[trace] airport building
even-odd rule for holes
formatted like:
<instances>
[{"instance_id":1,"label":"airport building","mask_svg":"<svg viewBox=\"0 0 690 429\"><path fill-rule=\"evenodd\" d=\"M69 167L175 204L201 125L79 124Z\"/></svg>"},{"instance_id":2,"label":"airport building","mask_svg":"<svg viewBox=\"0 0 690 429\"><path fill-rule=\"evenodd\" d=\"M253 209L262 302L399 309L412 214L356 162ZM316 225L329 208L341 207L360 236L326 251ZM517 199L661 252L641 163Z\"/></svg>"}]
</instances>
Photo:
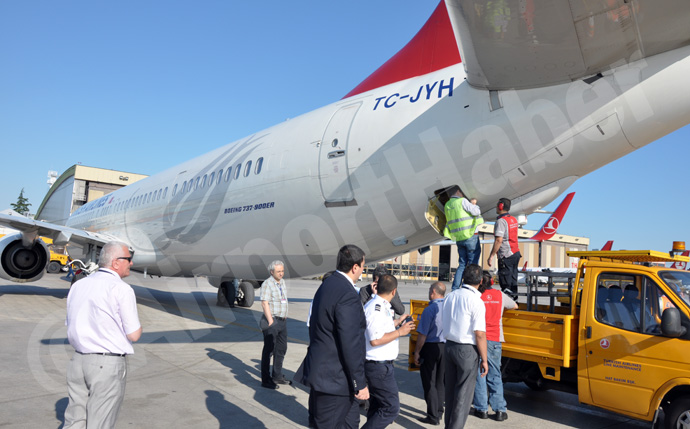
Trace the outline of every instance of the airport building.
<instances>
[{"instance_id":1,"label":"airport building","mask_svg":"<svg viewBox=\"0 0 690 429\"><path fill-rule=\"evenodd\" d=\"M86 203L148 176L144 175L79 165L73 165L57 178L44 198L35 215L34 219L64 225L70 214Z\"/></svg>"},{"instance_id":2,"label":"airport building","mask_svg":"<svg viewBox=\"0 0 690 429\"><path fill-rule=\"evenodd\" d=\"M379 263L387 268L390 272L401 280L408 281L450 281L458 265L458 253L456 244L439 236L439 242L427 248L407 253ZM583 251L588 250L590 238L565 235L556 233L550 240L542 242L526 241L519 242L519 246L522 257L520 264L520 270L526 263L529 270L539 267L560 268L577 268L578 259L567 257L566 251ZM486 261L493 245L493 224L484 224L477 228L482 250L480 264L485 270L497 268L495 261L492 267L488 266ZM519 229L519 240L527 240L537 232L532 230ZM368 266L367 272L371 272L376 264Z\"/></svg>"}]
</instances>

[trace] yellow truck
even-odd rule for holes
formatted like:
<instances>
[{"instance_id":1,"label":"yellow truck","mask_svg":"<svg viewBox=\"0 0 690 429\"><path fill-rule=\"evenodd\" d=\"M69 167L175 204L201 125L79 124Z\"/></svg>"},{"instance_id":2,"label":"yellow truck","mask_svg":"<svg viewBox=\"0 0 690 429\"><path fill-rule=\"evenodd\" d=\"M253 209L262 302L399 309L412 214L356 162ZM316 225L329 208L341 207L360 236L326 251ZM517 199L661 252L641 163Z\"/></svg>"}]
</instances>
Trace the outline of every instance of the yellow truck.
<instances>
[{"instance_id":1,"label":"yellow truck","mask_svg":"<svg viewBox=\"0 0 690 429\"><path fill-rule=\"evenodd\" d=\"M52 274L59 273L63 267L68 264L69 258L65 251L64 246L58 246L53 244L53 240L49 238L45 237L40 238L47 244L50 251L50 261L46 268L47 272Z\"/></svg>"},{"instance_id":2,"label":"yellow truck","mask_svg":"<svg viewBox=\"0 0 690 429\"><path fill-rule=\"evenodd\" d=\"M656 422L663 410L665 428L690 427L690 271L668 268L667 264L688 263L688 257L666 252L646 251L589 251L567 252L570 257L580 258L576 273L527 273L526 292L520 293L518 310L506 311L503 318L505 341L503 348L503 382L523 382L535 390L555 389L577 393L580 403L585 403L645 421Z\"/></svg>"}]
</instances>

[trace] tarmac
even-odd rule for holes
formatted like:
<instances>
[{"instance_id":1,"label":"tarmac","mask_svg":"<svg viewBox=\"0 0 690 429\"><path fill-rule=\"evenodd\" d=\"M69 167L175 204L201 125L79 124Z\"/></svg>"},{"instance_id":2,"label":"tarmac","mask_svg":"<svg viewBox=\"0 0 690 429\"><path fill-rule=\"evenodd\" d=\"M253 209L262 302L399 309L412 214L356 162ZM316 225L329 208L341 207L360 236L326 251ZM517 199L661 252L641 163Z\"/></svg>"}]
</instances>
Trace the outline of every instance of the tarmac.
<instances>
[{"instance_id":1,"label":"tarmac","mask_svg":"<svg viewBox=\"0 0 690 429\"><path fill-rule=\"evenodd\" d=\"M118 428L294 428L307 427L308 390L296 384L271 391L261 387L259 366L263 339L259 326L261 311L258 298L251 308L223 308L216 306L216 290L203 279L146 278L136 273L126 279L133 287L137 296L139 315L144 334L134 346L135 354L129 357L126 394L117 424ZM65 307L70 282L61 274L47 274L37 282L21 284L0 280L0 357L3 363L0 369L0 427L17 428L39 428L62 427L67 400L65 376L67 365L73 351L66 338ZM534 392L522 384L506 383L505 388L509 419L501 423L469 416L466 428L507 427L514 428L616 428L647 427L651 425L578 403L576 395L553 391ZM285 375L291 379L306 354L308 342L307 317L310 302L320 282L316 280L289 279L288 349L284 364ZM417 419L424 416L425 406L419 373L407 371L408 338L402 338L395 373L400 389L401 412L390 428L425 428ZM408 309L410 299L427 299L428 283L400 283L399 292Z\"/></svg>"}]
</instances>

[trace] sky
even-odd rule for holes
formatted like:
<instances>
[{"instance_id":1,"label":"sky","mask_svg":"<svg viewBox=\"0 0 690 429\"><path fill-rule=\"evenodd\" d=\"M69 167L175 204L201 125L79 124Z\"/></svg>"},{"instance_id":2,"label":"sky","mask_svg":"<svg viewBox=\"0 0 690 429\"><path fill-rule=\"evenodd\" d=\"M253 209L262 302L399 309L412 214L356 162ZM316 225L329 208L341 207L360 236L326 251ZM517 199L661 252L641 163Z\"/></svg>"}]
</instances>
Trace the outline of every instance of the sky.
<instances>
[{"instance_id":1,"label":"sky","mask_svg":"<svg viewBox=\"0 0 690 429\"><path fill-rule=\"evenodd\" d=\"M106 2L37 0L0 2L0 157L0 211L10 207L23 189L34 213L48 190L47 174L50 169L61 173L76 164L150 175L260 130L342 98L407 43L423 25L438 3L434 0L392 0L339 2L289 1L244 2L217 0L193 1L163 0ZM569 190L577 193L558 232L591 238L591 248L599 248L608 240L614 240L614 248L669 250L673 240L690 241L690 227L682 217L690 211L687 189L690 127L685 127L576 181ZM531 215L526 228L537 229L547 218L543 215ZM554 210L561 198L544 209Z\"/></svg>"}]
</instances>

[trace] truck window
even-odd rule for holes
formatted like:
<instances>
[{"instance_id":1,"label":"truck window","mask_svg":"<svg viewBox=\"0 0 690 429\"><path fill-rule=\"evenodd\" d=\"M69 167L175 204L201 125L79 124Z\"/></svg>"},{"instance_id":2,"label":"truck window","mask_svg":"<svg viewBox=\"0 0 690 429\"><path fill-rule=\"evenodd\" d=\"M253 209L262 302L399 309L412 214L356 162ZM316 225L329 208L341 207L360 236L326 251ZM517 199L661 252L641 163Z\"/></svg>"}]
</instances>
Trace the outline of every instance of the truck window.
<instances>
[{"instance_id":1,"label":"truck window","mask_svg":"<svg viewBox=\"0 0 690 429\"><path fill-rule=\"evenodd\" d=\"M659 273L663 281L686 303L690 306L690 271L667 271Z\"/></svg>"},{"instance_id":2,"label":"truck window","mask_svg":"<svg viewBox=\"0 0 690 429\"><path fill-rule=\"evenodd\" d=\"M647 278L644 278L645 290L645 321L644 332L652 334L661 334L660 324L663 311L667 308L677 308L668 297L654 282Z\"/></svg>"},{"instance_id":3,"label":"truck window","mask_svg":"<svg viewBox=\"0 0 690 429\"><path fill-rule=\"evenodd\" d=\"M614 273L602 273L598 279L597 295L595 301L595 316L597 320L605 324L631 331L639 332L641 323L640 320L640 304L639 291L636 285L636 276Z\"/></svg>"}]
</instances>

